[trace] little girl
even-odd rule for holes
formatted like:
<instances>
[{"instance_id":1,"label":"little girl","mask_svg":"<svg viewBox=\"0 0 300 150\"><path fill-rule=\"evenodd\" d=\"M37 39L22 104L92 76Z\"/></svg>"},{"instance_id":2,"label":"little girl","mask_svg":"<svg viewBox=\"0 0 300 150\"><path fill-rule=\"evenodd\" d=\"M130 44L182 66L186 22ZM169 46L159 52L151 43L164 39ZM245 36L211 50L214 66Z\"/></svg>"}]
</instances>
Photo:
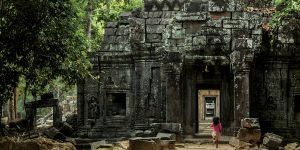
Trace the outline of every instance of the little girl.
<instances>
[{"instance_id":1,"label":"little girl","mask_svg":"<svg viewBox=\"0 0 300 150\"><path fill-rule=\"evenodd\" d=\"M222 128L222 127L219 117L214 117L213 120L212 124L210 126L212 129L212 133L213 141L216 145L216 148L218 148L218 143L220 139Z\"/></svg>"}]
</instances>

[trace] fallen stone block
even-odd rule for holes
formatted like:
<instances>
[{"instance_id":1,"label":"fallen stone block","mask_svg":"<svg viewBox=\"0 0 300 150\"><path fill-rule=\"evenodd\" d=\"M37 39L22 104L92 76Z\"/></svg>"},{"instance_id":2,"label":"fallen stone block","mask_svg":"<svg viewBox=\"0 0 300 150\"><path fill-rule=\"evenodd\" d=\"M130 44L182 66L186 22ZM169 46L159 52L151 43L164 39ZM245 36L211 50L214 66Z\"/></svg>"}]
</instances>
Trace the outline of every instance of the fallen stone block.
<instances>
[{"instance_id":1,"label":"fallen stone block","mask_svg":"<svg viewBox=\"0 0 300 150\"><path fill-rule=\"evenodd\" d=\"M283 137L272 133L266 133L264 136L263 141L263 145L264 145L271 148L279 148L279 147L281 144L283 140Z\"/></svg>"},{"instance_id":2,"label":"fallen stone block","mask_svg":"<svg viewBox=\"0 0 300 150\"><path fill-rule=\"evenodd\" d=\"M164 149L168 150L171 149L175 149L175 140L160 140L160 149L164 150Z\"/></svg>"},{"instance_id":3,"label":"fallen stone block","mask_svg":"<svg viewBox=\"0 0 300 150\"><path fill-rule=\"evenodd\" d=\"M65 122L64 121L61 125L60 129L59 130L60 132L67 136L71 136L73 134L74 130L72 127L72 126Z\"/></svg>"},{"instance_id":4,"label":"fallen stone block","mask_svg":"<svg viewBox=\"0 0 300 150\"><path fill-rule=\"evenodd\" d=\"M300 146L299 143L295 142L293 143L288 143L284 148L284 150L300 150Z\"/></svg>"},{"instance_id":5,"label":"fallen stone block","mask_svg":"<svg viewBox=\"0 0 300 150\"><path fill-rule=\"evenodd\" d=\"M259 129L260 127L259 121L258 118L245 118L241 120L241 127L244 128Z\"/></svg>"},{"instance_id":6,"label":"fallen stone block","mask_svg":"<svg viewBox=\"0 0 300 150\"><path fill-rule=\"evenodd\" d=\"M97 150L95 149L102 147L100 146L104 147L108 147L110 145L106 145L106 141L104 140L100 141L88 143L86 142L80 143L76 143L75 146L77 150Z\"/></svg>"},{"instance_id":7,"label":"fallen stone block","mask_svg":"<svg viewBox=\"0 0 300 150\"><path fill-rule=\"evenodd\" d=\"M238 139L245 142L254 144L260 142L261 140L261 130L259 129L254 129L240 128L237 135L237 139Z\"/></svg>"},{"instance_id":8,"label":"fallen stone block","mask_svg":"<svg viewBox=\"0 0 300 150\"><path fill-rule=\"evenodd\" d=\"M44 134L49 138L55 140L59 140L64 141L66 139L65 135L60 132L59 131L59 130L53 127L51 128L50 128L44 131Z\"/></svg>"},{"instance_id":9,"label":"fallen stone block","mask_svg":"<svg viewBox=\"0 0 300 150\"><path fill-rule=\"evenodd\" d=\"M240 140L235 137L232 137L229 142L229 145L236 148L237 149L247 149L254 146L253 144L245 142Z\"/></svg>"},{"instance_id":10,"label":"fallen stone block","mask_svg":"<svg viewBox=\"0 0 300 150\"><path fill-rule=\"evenodd\" d=\"M185 148L185 145L183 144L175 144L175 147L181 148Z\"/></svg>"},{"instance_id":11,"label":"fallen stone block","mask_svg":"<svg viewBox=\"0 0 300 150\"><path fill-rule=\"evenodd\" d=\"M175 134L167 133L159 133L155 136L161 139L162 140L176 140L176 135Z\"/></svg>"},{"instance_id":12,"label":"fallen stone block","mask_svg":"<svg viewBox=\"0 0 300 150\"><path fill-rule=\"evenodd\" d=\"M133 138L129 140L129 150L159 150L160 148L160 144L159 146L160 140L157 138Z\"/></svg>"}]
</instances>

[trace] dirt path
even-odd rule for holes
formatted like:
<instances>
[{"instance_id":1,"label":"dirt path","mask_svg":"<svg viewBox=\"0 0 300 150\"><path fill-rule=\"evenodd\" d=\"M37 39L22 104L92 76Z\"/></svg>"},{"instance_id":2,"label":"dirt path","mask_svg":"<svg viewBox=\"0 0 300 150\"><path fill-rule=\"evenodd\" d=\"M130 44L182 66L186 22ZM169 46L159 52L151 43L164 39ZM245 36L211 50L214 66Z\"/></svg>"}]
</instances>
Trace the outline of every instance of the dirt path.
<instances>
[{"instance_id":1,"label":"dirt path","mask_svg":"<svg viewBox=\"0 0 300 150\"><path fill-rule=\"evenodd\" d=\"M215 148L215 145L211 144L203 144L201 145L197 144L193 144L187 143L182 145L184 145L184 147L180 148L177 147L176 150L235 150L235 148L230 146L229 144L219 144L219 148Z\"/></svg>"}]
</instances>

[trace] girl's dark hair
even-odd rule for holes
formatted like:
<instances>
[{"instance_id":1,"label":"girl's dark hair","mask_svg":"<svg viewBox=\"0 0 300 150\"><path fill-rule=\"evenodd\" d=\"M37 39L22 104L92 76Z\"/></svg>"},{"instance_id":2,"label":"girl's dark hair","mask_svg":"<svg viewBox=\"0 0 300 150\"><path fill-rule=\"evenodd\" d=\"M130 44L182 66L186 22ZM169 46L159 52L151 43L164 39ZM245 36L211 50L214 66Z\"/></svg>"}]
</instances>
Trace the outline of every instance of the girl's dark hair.
<instances>
[{"instance_id":1,"label":"girl's dark hair","mask_svg":"<svg viewBox=\"0 0 300 150\"><path fill-rule=\"evenodd\" d=\"M219 117L213 117L213 123L214 125L218 125L220 121Z\"/></svg>"}]
</instances>

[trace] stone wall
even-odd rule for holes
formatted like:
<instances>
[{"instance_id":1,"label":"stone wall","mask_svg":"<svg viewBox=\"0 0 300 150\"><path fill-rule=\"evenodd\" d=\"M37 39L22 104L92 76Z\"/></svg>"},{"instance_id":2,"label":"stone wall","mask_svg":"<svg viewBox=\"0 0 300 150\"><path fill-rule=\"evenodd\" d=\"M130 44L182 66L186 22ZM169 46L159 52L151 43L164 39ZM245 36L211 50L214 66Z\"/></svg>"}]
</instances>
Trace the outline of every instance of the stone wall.
<instances>
[{"instance_id":1,"label":"stone wall","mask_svg":"<svg viewBox=\"0 0 300 150\"><path fill-rule=\"evenodd\" d=\"M248 1L220 0L216 1L210 0L161 0L145 0L144 9L140 9L121 15L119 20L115 22L110 22L106 24L104 39L100 47L91 57L91 61L94 65L92 72L100 79L92 79L88 78L78 84L78 104L79 122L84 125L83 131L93 129L93 135L98 136L103 134L104 130L111 127L115 130L125 131L129 129L147 129L151 123L181 123L185 134L191 134L198 132L197 91L202 88L218 88L221 92L221 116L225 131L230 134L239 126L240 118L251 117L262 118L262 129L268 130L267 127L286 129L297 126L297 121L289 116L293 114L294 97L299 90L296 76L299 74L299 36L298 32L287 32L283 27L274 32L276 45L270 47L269 33L261 28L270 19L270 12L256 11L261 9L270 7L272 3L261 1ZM126 117L107 116L106 112L109 93L126 93ZM93 109L89 108L89 101L92 97L96 97L99 108ZM88 110L96 110L98 115L95 119L88 116ZM250 9L246 7L255 5L261 7L257 9ZM95 127L90 126L88 122L95 122Z\"/></svg>"}]
</instances>

